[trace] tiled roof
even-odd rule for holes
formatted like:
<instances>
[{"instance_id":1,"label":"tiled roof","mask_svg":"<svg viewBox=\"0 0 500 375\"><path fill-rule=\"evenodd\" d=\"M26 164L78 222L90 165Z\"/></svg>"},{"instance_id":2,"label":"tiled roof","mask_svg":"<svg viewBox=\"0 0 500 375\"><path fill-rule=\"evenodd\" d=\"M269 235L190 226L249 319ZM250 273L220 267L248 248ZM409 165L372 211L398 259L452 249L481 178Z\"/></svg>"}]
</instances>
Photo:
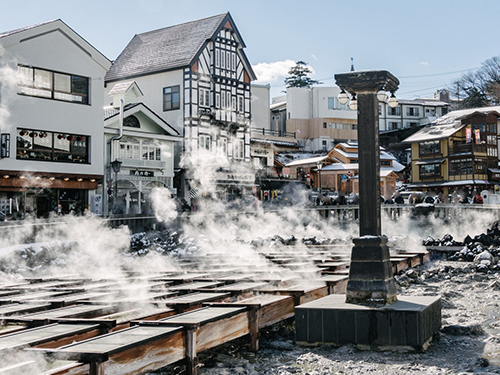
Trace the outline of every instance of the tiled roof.
<instances>
[{"instance_id":1,"label":"tiled roof","mask_svg":"<svg viewBox=\"0 0 500 375\"><path fill-rule=\"evenodd\" d=\"M34 25L5 32L1 33L0 34L0 38L15 34L21 32L35 28L43 25L51 23L56 21L58 20L52 20L50 21Z\"/></svg>"},{"instance_id":2,"label":"tiled roof","mask_svg":"<svg viewBox=\"0 0 500 375\"><path fill-rule=\"evenodd\" d=\"M105 78L107 82L182 67L189 65L205 42L212 37L229 13L220 15L135 35L134 37L114 62Z\"/></svg>"}]
</instances>

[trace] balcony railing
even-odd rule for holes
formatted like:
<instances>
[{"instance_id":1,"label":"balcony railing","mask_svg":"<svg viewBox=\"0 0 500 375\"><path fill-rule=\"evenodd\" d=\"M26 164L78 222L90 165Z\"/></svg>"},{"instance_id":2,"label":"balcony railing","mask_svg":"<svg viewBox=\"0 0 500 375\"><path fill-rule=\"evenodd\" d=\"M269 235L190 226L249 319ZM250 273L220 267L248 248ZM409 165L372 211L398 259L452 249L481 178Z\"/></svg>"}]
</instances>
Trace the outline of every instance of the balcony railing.
<instances>
[{"instance_id":1,"label":"balcony railing","mask_svg":"<svg viewBox=\"0 0 500 375\"><path fill-rule=\"evenodd\" d=\"M478 153L486 153L487 151L487 145L485 144L467 143L469 144L457 144L453 145L453 154L458 154L473 153L471 152Z\"/></svg>"},{"instance_id":2,"label":"balcony railing","mask_svg":"<svg viewBox=\"0 0 500 375\"><path fill-rule=\"evenodd\" d=\"M252 128L251 130L252 134L269 135L267 136L283 137L296 138L296 133L294 132L289 132L277 130L271 130L263 128Z\"/></svg>"}]
</instances>

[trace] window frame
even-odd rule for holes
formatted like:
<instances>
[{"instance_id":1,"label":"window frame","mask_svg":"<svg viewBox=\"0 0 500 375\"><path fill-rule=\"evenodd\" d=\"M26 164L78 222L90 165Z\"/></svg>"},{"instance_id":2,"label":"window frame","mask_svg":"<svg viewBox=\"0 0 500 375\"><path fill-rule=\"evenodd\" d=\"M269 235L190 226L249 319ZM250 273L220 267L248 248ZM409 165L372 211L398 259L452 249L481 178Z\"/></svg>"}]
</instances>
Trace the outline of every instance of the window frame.
<instances>
[{"instance_id":1,"label":"window frame","mask_svg":"<svg viewBox=\"0 0 500 375\"><path fill-rule=\"evenodd\" d=\"M168 86L163 88L163 110L164 112L169 111L176 110L180 109L180 85L174 85L172 86ZM175 102L171 99L175 98L175 94L177 94L177 101ZM166 103L170 103L170 108L167 108ZM167 90L171 90L168 93ZM166 100L168 97L170 100Z\"/></svg>"},{"instance_id":2,"label":"window frame","mask_svg":"<svg viewBox=\"0 0 500 375\"><path fill-rule=\"evenodd\" d=\"M91 105L90 96L90 78L84 76L57 71L18 64L17 95L42 98L58 101L86 105ZM68 89L64 90L61 84L56 85L56 77L64 78L68 78ZM37 77L42 77L42 75L37 76L37 73L47 73L47 79L37 79ZM83 83L84 89L78 89L78 82ZM73 100L79 98L82 100Z\"/></svg>"}]
</instances>

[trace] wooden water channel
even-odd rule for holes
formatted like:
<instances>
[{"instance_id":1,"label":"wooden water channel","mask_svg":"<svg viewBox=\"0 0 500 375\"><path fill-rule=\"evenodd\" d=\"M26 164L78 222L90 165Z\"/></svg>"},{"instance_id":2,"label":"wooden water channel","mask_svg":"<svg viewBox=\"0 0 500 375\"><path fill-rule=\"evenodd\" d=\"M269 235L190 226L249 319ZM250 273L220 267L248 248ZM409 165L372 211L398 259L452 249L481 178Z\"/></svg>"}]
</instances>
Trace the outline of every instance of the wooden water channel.
<instances>
[{"instance_id":1,"label":"wooden water channel","mask_svg":"<svg viewBox=\"0 0 500 375\"><path fill-rule=\"evenodd\" d=\"M259 255L268 267L253 267L250 272L243 259L233 258L221 264L220 254L203 254L203 264L195 257L185 257L177 260L185 271L167 270L162 273L130 274L126 277L92 280L74 275L47 278L27 279L11 285L0 285L0 353L5 360L0 363L0 374L75 375L79 374L108 375L143 374L180 361L185 364L189 374L197 374L199 353L238 338L246 338L250 349L255 351L259 349L259 330L293 317L295 306L332 294L345 293L349 267L349 245L309 246L296 252L292 245L287 251L262 250ZM391 257L394 273L429 261L429 253L399 253L393 250Z\"/></svg>"}]
</instances>

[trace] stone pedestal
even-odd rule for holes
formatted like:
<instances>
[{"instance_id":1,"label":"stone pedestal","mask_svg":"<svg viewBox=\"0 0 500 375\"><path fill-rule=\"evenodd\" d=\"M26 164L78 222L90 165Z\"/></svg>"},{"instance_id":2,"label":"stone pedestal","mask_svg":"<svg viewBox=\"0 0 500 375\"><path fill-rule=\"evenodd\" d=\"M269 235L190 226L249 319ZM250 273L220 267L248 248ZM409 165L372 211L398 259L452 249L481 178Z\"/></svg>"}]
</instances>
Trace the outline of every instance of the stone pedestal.
<instances>
[{"instance_id":1,"label":"stone pedestal","mask_svg":"<svg viewBox=\"0 0 500 375\"><path fill-rule=\"evenodd\" d=\"M434 334L438 332L441 326L441 297L427 296L399 297L398 301L383 305L365 305L346 303L344 295L330 295L320 299L295 307L296 333L296 340L298 345L309 345L328 344L338 346L349 344L358 345L362 348L376 350L407 349L421 352L426 350L431 341Z\"/></svg>"},{"instance_id":2,"label":"stone pedestal","mask_svg":"<svg viewBox=\"0 0 500 375\"><path fill-rule=\"evenodd\" d=\"M393 277L392 266L389 251L386 245L388 239L384 236L366 236L353 239L354 245L351 255L351 261L349 271L349 277L346 294L346 303L373 303L378 304L391 303L397 301L396 292L396 286Z\"/></svg>"}]
</instances>

